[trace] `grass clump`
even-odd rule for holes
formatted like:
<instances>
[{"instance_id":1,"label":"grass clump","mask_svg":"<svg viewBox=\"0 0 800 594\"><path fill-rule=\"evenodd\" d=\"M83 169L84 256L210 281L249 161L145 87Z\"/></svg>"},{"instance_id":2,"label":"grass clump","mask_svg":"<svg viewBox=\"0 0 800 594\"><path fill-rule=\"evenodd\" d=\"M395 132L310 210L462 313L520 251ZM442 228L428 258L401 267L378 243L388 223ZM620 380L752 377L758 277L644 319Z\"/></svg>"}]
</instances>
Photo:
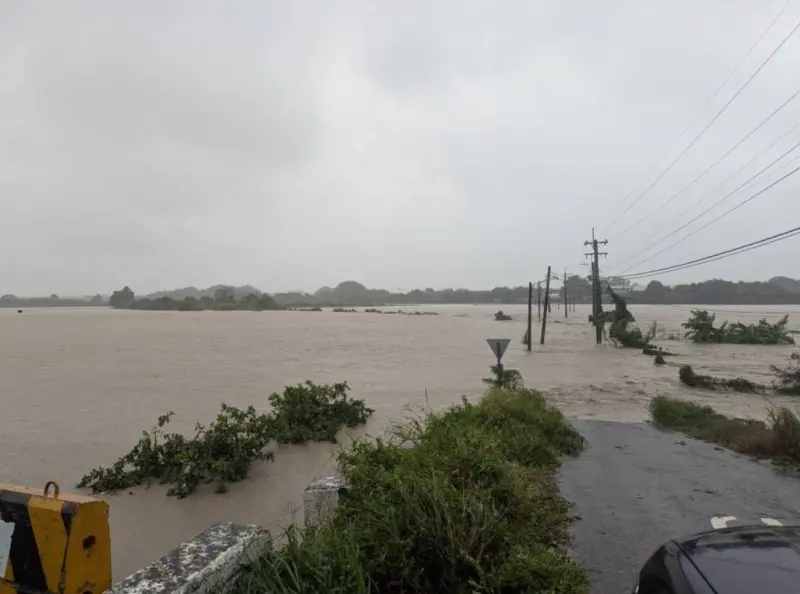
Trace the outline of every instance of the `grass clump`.
<instances>
[{"instance_id":1,"label":"grass clump","mask_svg":"<svg viewBox=\"0 0 800 594\"><path fill-rule=\"evenodd\" d=\"M679 431L695 438L722 445L737 452L760 458L767 458L784 467L791 465L797 467L800 463L800 418L796 413L785 407L778 407L770 409L767 424L761 421L733 418L718 413L710 407L687 401L664 396L657 396L650 401L649 408L654 424L659 427Z\"/></svg>"},{"instance_id":2,"label":"grass clump","mask_svg":"<svg viewBox=\"0 0 800 594\"><path fill-rule=\"evenodd\" d=\"M287 386L282 394L274 393L268 399L274 410L269 414L258 414L252 405L243 410L223 403L214 421L205 426L198 423L191 437L164 431L174 414L170 412L158 418L156 426L149 432L144 432L132 450L109 467L101 467L94 469L81 478L76 487L90 489L94 492L113 492L141 485L150 485L155 479L163 484L172 483L167 495L183 498L194 492L201 483L217 482L217 492L226 492L228 483L237 482L247 477L251 464L256 461L273 459L275 455L264 450L270 442L287 443L302 443L308 441L335 441L336 432L344 426L351 427L364 423L373 412L362 400L347 398L347 383L321 385L308 381L294 386Z\"/></svg>"},{"instance_id":3,"label":"grass clump","mask_svg":"<svg viewBox=\"0 0 800 594\"><path fill-rule=\"evenodd\" d=\"M792 334L787 328L788 320L788 314L774 324L770 324L766 319L762 319L756 324L745 325L739 322L730 324L726 321L719 327L715 327L716 314L712 314L705 310L692 310L692 314L688 321L681 325L686 329L685 337L697 343L759 344L765 345L782 344L796 344Z\"/></svg>"},{"instance_id":4,"label":"grass clump","mask_svg":"<svg viewBox=\"0 0 800 594\"><path fill-rule=\"evenodd\" d=\"M402 593L542 592L578 594L588 592L587 572L566 555L569 506L558 494L553 476L561 456L578 454L585 442L538 391L491 389L480 403L430 415L397 427L390 438L358 442L339 456L339 466L348 486L330 520L304 533L290 528L282 546L272 543L238 583L236 594L277 593Z\"/></svg>"},{"instance_id":5,"label":"grass clump","mask_svg":"<svg viewBox=\"0 0 800 594\"><path fill-rule=\"evenodd\" d=\"M498 310L494 315L495 321L509 321L513 319L510 315L504 313L503 310Z\"/></svg>"},{"instance_id":6,"label":"grass clump","mask_svg":"<svg viewBox=\"0 0 800 594\"><path fill-rule=\"evenodd\" d=\"M766 387L755 383L743 378L735 378L731 379L723 378L719 378L707 375L696 374L690 365L682 365L679 370L679 377L681 382L689 386L702 389L716 391L732 391L748 393L760 393L765 391Z\"/></svg>"}]
</instances>

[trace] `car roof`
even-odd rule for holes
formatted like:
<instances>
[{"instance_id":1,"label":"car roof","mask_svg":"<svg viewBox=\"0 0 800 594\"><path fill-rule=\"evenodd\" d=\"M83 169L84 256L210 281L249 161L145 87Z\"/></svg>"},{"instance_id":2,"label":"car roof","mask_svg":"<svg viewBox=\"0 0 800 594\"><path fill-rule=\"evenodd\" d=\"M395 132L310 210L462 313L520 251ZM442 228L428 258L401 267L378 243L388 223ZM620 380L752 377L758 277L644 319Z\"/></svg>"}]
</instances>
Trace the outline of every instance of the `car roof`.
<instances>
[{"instance_id":1,"label":"car roof","mask_svg":"<svg viewBox=\"0 0 800 594\"><path fill-rule=\"evenodd\" d=\"M785 592L794 591L800 581L800 526L772 526L758 525L710 531L675 541L714 589L720 594L735 594L747 592Z\"/></svg>"}]
</instances>

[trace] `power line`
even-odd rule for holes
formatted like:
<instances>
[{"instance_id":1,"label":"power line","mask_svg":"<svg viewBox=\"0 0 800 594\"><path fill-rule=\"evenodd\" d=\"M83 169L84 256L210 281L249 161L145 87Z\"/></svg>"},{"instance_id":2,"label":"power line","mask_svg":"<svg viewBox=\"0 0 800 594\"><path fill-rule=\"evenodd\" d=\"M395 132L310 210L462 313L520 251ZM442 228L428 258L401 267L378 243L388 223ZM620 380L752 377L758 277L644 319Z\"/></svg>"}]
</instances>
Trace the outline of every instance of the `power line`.
<instances>
[{"instance_id":1,"label":"power line","mask_svg":"<svg viewBox=\"0 0 800 594\"><path fill-rule=\"evenodd\" d=\"M707 174L722 161L726 158L738 148L767 123L785 107L800 94L800 89L798 89L775 110L735 144L735 145L720 157L700 174L674 194L665 202L655 209L624 230L619 234L614 237L620 237L636 227L673 201L684 192Z\"/></svg>"},{"instance_id":2,"label":"power line","mask_svg":"<svg viewBox=\"0 0 800 594\"><path fill-rule=\"evenodd\" d=\"M713 312L722 313L733 313L745 315L750 315L763 317L780 315L784 312L772 312L761 310L748 310L716 309L706 304L696 304L702 305L703 309ZM687 312L690 312L698 309L697 307L687 306L682 307L678 305L672 304L647 303L641 302L638 303L634 301L635 304L642 305L671 308ZM762 305L768 306L779 307L786 306L797 307L797 304L791 303L780 304L776 303L766 303ZM763 294L751 294L735 293L734 296L744 296L763 297ZM715 304L725 307L729 304ZM730 304L735 306L736 304Z\"/></svg>"},{"instance_id":3,"label":"power line","mask_svg":"<svg viewBox=\"0 0 800 594\"><path fill-rule=\"evenodd\" d=\"M629 267L620 274L624 274L630 270L654 258L696 234L709 226L767 191L800 170L799 166L786 174L724 213L711 221L663 249ZM640 254L651 249L674 235L706 214L711 210L723 202L737 193L749 183L790 153L800 147L800 141L775 160L731 192L694 217L686 223L675 230L651 246L640 252Z\"/></svg>"},{"instance_id":4,"label":"power line","mask_svg":"<svg viewBox=\"0 0 800 594\"><path fill-rule=\"evenodd\" d=\"M793 132L800 126L800 122L798 122L781 136L741 166L724 180L714 187L702 198L689 206L676 216L671 219L652 233L652 236L656 236L679 220L690 211L713 195L718 189L724 186L731 180L762 156L768 152ZM634 254L619 263L619 266L623 265L646 252L662 242L672 235L668 235ZM776 162L772 162L767 168L771 167ZM744 184L748 185L753 178Z\"/></svg>"},{"instance_id":5,"label":"power line","mask_svg":"<svg viewBox=\"0 0 800 594\"><path fill-rule=\"evenodd\" d=\"M612 226L636 205L672 168L694 145L727 109L769 62L800 27L800 20L789 33L767 57L759 66L755 71L722 107L710 121L689 144L645 190L619 215L609 224L609 228Z\"/></svg>"},{"instance_id":6,"label":"power line","mask_svg":"<svg viewBox=\"0 0 800 594\"><path fill-rule=\"evenodd\" d=\"M753 52L758 45L772 28L794 0L788 0L767 27L750 47L738 63L729 73L713 94L675 140L669 148L647 171L648 174L660 164L675 148L679 142L692 127L709 106ZM624 204L634 193L635 189L633 187L630 191L618 204ZM614 224L615 220L609 225L609 229Z\"/></svg>"},{"instance_id":7,"label":"power line","mask_svg":"<svg viewBox=\"0 0 800 594\"><path fill-rule=\"evenodd\" d=\"M647 276L652 276L656 274L663 274L697 266L715 261L736 255L793 237L800 234L800 227L796 227L772 236L707 256L679 264L669 266L624 276L624 278L629 279L641 278Z\"/></svg>"}]
</instances>

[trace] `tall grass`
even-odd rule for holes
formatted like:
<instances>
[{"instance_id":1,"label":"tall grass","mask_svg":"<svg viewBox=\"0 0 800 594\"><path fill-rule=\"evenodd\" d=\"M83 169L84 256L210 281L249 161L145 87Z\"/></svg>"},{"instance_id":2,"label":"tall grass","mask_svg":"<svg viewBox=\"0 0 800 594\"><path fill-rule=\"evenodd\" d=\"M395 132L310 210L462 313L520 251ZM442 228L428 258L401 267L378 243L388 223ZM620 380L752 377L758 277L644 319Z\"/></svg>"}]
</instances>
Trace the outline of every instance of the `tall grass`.
<instances>
[{"instance_id":1,"label":"tall grass","mask_svg":"<svg viewBox=\"0 0 800 594\"><path fill-rule=\"evenodd\" d=\"M789 464L796 467L800 464L800 417L793 411L785 407L778 407L770 409L767 422L727 417L715 411L710 407L687 401L664 396L657 396L651 400L649 407L655 426L679 431L695 438L719 444L738 452L761 458L769 458L784 465Z\"/></svg>"},{"instance_id":2,"label":"tall grass","mask_svg":"<svg viewBox=\"0 0 800 594\"><path fill-rule=\"evenodd\" d=\"M579 594L588 590L586 572L565 554L570 513L568 504L558 495L553 474L562 455L576 455L584 446L583 440L541 394L531 390L492 389L478 405L458 407L399 425L389 438L359 442L339 456L339 467L349 486L330 520L305 534L290 528L282 544L273 542L238 584L238 593L401 593L543 592Z\"/></svg>"}]
</instances>

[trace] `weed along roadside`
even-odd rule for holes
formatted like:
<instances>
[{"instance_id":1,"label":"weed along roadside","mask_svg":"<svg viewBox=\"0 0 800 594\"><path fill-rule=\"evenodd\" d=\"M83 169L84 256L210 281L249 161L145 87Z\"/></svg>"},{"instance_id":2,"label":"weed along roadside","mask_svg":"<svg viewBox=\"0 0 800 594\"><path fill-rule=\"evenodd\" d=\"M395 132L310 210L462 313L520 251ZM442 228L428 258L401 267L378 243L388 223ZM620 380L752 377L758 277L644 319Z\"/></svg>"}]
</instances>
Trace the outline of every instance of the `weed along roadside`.
<instances>
[{"instance_id":1,"label":"weed along roadside","mask_svg":"<svg viewBox=\"0 0 800 594\"><path fill-rule=\"evenodd\" d=\"M658 395L651 402L649 406L654 425L660 428L678 431L694 438L720 445L737 452L758 458L771 460L778 468L800 470L800 416L784 406L770 409L767 422L729 417L716 412L709 406L704 406L688 401Z\"/></svg>"},{"instance_id":2,"label":"weed along roadside","mask_svg":"<svg viewBox=\"0 0 800 594\"><path fill-rule=\"evenodd\" d=\"M247 568L233 590L238 594L336 592L463 592L474 591L587 593L589 581L585 570L566 554L570 507L557 491L554 475L563 455L578 455L585 441L538 391L492 387L480 403L455 407L395 426L387 438L358 441L340 454L338 464L347 488L327 518L304 531L292 526L279 538L271 539L256 561Z\"/></svg>"}]
</instances>

